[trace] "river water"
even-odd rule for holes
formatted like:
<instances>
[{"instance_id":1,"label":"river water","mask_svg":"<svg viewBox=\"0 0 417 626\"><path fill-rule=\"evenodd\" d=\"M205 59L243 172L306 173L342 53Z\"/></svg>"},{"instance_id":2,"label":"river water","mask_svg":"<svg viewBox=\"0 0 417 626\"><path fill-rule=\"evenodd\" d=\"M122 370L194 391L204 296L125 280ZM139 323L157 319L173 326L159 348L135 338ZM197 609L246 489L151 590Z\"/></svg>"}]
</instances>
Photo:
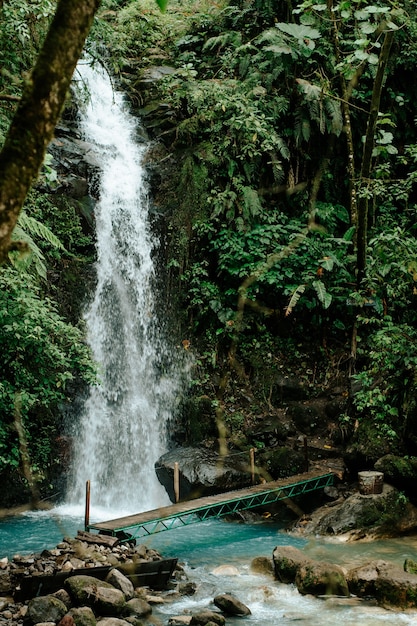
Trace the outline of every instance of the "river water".
<instances>
[{"instance_id":1,"label":"river water","mask_svg":"<svg viewBox=\"0 0 417 626\"><path fill-rule=\"evenodd\" d=\"M166 624L170 616L195 612L204 608L213 608L212 598L219 593L232 592L251 609L252 615L243 619L246 626L269 626L297 624L313 626L358 625L364 626L403 625L417 625L417 611L402 612L383 609L369 602L352 599L320 599L300 595L293 585L285 585L273 580L270 576L257 574L250 570L253 557L263 556L270 557L276 545L291 545L300 549L309 557L336 563L350 568L380 557L401 567L406 557L417 560L417 538L404 538L368 543L346 544L340 541L291 536L275 524L266 522L245 524L215 520L210 520L185 527L181 527L145 538L142 543L159 551L164 557L177 557L184 568L189 579L197 584L196 594L154 609L153 614L157 624ZM0 556L30 553L53 547L65 536L75 536L78 529L83 528L83 518L80 510L71 511L67 505L48 512L28 513L0 522ZM222 565L232 566L237 575L219 575L214 571ZM227 624L232 626L243 623L241 618L228 618Z\"/></svg>"}]
</instances>

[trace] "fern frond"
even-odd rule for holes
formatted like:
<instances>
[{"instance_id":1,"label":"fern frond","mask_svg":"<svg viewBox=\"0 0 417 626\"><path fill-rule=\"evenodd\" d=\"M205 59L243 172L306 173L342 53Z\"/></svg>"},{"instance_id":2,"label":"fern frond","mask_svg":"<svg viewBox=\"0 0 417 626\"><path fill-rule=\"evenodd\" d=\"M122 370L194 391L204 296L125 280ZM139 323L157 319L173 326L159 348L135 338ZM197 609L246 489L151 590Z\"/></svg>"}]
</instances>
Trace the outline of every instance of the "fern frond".
<instances>
[{"instance_id":1,"label":"fern frond","mask_svg":"<svg viewBox=\"0 0 417 626\"><path fill-rule=\"evenodd\" d=\"M356 229L356 226L351 226L345 233L343 236L343 240L348 242L352 242L353 240Z\"/></svg>"},{"instance_id":2,"label":"fern frond","mask_svg":"<svg viewBox=\"0 0 417 626\"><path fill-rule=\"evenodd\" d=\"M251 57L250 55L246 55L240 60L239 67L239 74L241 78L243 78L247 75L249 67L250 67Z\"/></svg>"},{"instance_id":3,"label":"fern frond","mask_svg":"<svg viewBox=\"0 0 417 626\"><path fill-rule=\"evenodd\" d=\"M294 290L292 294L289 302L286 308L285 312L285 316L289 316L292 312L299 300L301 296L304 292L306 288L306 284L301 284Z\"/></svg>"},{"instance_id":4,"label":"fern frond","mask_svg":"<svg viewBox=\"0 0 417 626\"><path fill-rule=\"evenodd\" d=\"M316 101L322 99L322 88L304 79L298 78L297 77L296 81L299 91L305 95L306 100L312 101Z\"/></svg>"},{"instance_id":5,"label":"fern frond","mask_svg":"<svg viewBox=\"0 0 417 626\"><path fill-rule=\"evenodd\" d=\"M295 113L295 121L294 128L296 144L298 147L304 141L308 142L310 138L311 134L311 128L310 121L305 117L303 109L299 108Z\"/></svg>"},{"instance_id":6,"label":"fern frond","mask_svg":"<svg viewBox=\"0 0 417 626\"><path fill-rule=\"evenodd\" d=\"M47 271L44 254L34 240L33 236L48 242L56 249L65 250L65 248L61 242L47 226L34 218L28 215L25 211L21 211L17 224L14 229L12 237L15 240L20 240L27 244L28 248L28 252L18 253L14 252L10 253L9 258L13 266L23 272L27 272L33 264L35 271L41 278L46 279L47 275Z\"/></svg>"},{"instance_id":7,"label":"fern frond","mask_svg":"<svg viewBox=\"0 0 417 626\"><path fill-rule=\"evenodd\" d=\"M214 50L220 50L230 45L236 47L241 45L242 37L241 33L237 31L228 31L215 37L212 37L207 40L203 47L203 51Z\"/></svg>"},{"instance_id":8,"label":"fern frond","mask_svg":"<svg viewBox=\"0 0 417 626\"><path fill-rule=\"evenodd\" d=\"M256 190L252 188L247 186L242 186L243 206L243 215L245 219L251 218L256 216L260 214L262 208L259 196Z\"/></svg>"},{"instance_id":9,"label":"fern frond","mask_svg":"<svg viewBox=\"0 0 417 626\"><path fill-rule=\"evenodd\" d=\"M282 164L278 157L276 153L272 151L268 152L271 160L269 163L271 164L273 173L274 181L277 185L283 183L285 176L284 167L283 169Z\"/></svg>"},{"instance_id":10,"label":"fern frond","mask_svg":"<svg viewBox=\"0 0 417 626\"><path fill-rule=\"evenodd\" d=\"M329 128L330 132L336 134L337 137L341 134L343 126L343 120L341 108L340 103L331 97L326 97L324 104L327 118L330 122Z\"/></svg>"},{"instance_id":11,"label":"fern frond","mask_svg":"<svg viewBox=\"0 0 417 626\"><path fill-rule=\"evenodd\" d=\"M257 170L257 166L256 161L253 160L249 161L245 161L242 166L247 180L248 182L252 182L252 181Z\"/></svg>"},{"instance_id":12,"label":"fern frond","mask_svg":"<svg viewBox=\"0 0 417 626\"><path fill-rule=\"evenodd\" d=\"M36 272L41 278L46 279L47 275L47 271L45 262L45 258L42 252L31 237L18 223L15 227L13 232L12 239L22 241L28 245L28 251L22 253L16 252L9 253L9 259L12 265L21 272L27 272L33 263Z\"/></svg>"},{"instance_id":13,"label":"fern frond","mask_svg":"<svg viewBox=\"0 0 417 626\"><path fill-rule=\"evenodd\" d=\"M277 135L275 138L275 145L276 145L281 156L287 160L290 158L290 151L287 144L281 137Z\"/></svg>"},{"instance_id":14,"label":"fern frond","mask_svg":"<svg viewBox=\"0 0 417 626\"><path fill-rule=\"evenodd\" d=\"M23 230L31 235L34 235L45 241L49 242L54 248L58 249L65 250L65 248L61 242L47 226L41 222L32 217L27 215L25 211L21 211L18 222L20 226Z\"/></svg>"}]
</instances>

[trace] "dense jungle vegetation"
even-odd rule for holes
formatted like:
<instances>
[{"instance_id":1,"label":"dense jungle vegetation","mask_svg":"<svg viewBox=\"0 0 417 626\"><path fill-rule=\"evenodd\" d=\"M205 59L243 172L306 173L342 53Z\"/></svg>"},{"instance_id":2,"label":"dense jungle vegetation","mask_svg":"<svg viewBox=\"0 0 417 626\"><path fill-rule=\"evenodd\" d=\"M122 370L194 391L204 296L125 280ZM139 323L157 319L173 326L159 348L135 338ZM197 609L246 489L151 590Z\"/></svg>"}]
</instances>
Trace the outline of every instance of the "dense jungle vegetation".
<instances>
[{"instance_id":1,"label":"dense jungle vegetation","mask_svg":"<svg viewBox=\"0 0 417 626\"><path fill-rule=\"evenodd\" d=\"M282 410L279 398L280 379L295 378L314 398L341 388L344 401L336 420L339 439L361 451L363 460L370 464L389 451L409 458L417 454L417 242L417 176L416 105L417 19L415 2L344 0L327 2L279 0L171 1L163 14L152 0L103 0L87 44L91 54L110 69L154 141L149 157L156 229L163 235L160 260L169 301L175 303L175 333L196 360L184 426L188 440L225 437L237 447L246 447L245 431L259 417ZM87 272L93 256L92 235L82 227L82 207L52 192L54 173L47 160L40 178L27 200L14 236L29 242L31 251L23 257L14 251L0 271L1 288L0 473L22 466L22 457L45 476L56 460L53 442L62 422L62 404L72 399L81 382L94 380L94 368L83 340L78 307L69 307L78 273ZM55 5L49 0L3 2L1 23L0 134L6 133L27 74L41 46Z\"/></svg>"}]
</instances>

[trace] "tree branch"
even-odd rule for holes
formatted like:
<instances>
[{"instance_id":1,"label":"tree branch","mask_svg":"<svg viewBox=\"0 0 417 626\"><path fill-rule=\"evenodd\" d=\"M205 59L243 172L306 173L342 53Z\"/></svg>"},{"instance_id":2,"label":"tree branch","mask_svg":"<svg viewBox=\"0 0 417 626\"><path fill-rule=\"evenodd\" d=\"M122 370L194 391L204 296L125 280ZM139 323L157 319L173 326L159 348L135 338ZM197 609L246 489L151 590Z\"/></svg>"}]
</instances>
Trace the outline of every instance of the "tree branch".
<instances>
[{"instance_id":1,"label":"tree branch","mask_svg":"<svg viewBox=\"0 0 417 626\"><path fill-rule=\"evenodd\" d=\"M95 14L100 4L100 0L60 0L43 46L31 75L24 86L23 94L12 122L0 157L0 263L5 261L11 248L11 235L28 192L42 165L46 149L53 135L71 80L76 65L81 53Z\"/></svg>"},{"instance_id":2,"label":"tree branch","mask_svg":"<svg viewBox=\"0 0 417 626\"><path fill-rule=\"evenodd\" d=\"M21 98L18 96L6 94L0 94L0 101L8 101L19 102Z\"/></svg>"}]
</instances>

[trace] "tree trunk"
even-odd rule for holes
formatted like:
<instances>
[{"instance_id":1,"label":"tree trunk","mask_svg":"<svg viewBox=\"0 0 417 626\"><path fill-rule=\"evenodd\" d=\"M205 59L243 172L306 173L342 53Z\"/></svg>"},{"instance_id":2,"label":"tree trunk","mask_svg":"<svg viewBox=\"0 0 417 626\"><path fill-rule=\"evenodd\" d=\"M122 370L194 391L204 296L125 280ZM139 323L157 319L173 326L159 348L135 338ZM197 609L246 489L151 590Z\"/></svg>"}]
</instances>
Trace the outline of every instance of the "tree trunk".
<instances>
[{"instance_id":1,"label":"tree trunk","mask_svg":"<svg viewBox=\"0 0 417 626\"><path fill-rule=\"evenodd\" d=\"M11 241L11 235L28 192L42 165L46 149L53 135L56 124L59 118L76 64L80 56L100 0L60 0L43 46L33 71L26 83L21 100L10 127L0 158L0 264L6 260L10 250L23 248L21 243Z\"/></svg>"},{"instance_id":2,"label":"tree trunk","mask_svg":"<svg viewBox=\"0 0 417 626\"><path fill-rule=\"evenodd\" d=\"M355 183L355 174L356 176L354 153L354 145L352 131L350 107L349 103L352 93L364 71L366 65L364 61L356 70L348 85L342 72L339 73L339 77L341 97L341 103L348 156L347 169L348 176L350 205L349 210L351 225L357 226L357 201ZM333 0L328 0L327 5L332 26L333 43L336 60L338 64L341 62L341 54L339 36L338 23ZM356 231L355 233L355 242L356 240Z\"/></svg>"},{"instance_id":3,"label":"tree trunk","mask_svg":"<svg viewBox=\"0 0 417 626\"><path fill-rule=\"evenodd\" d=\"M371 171L372 161L372 156L375 140L375 136L384 76L394 35L394 31L388 31L385 35L384 41L381 49L377 71L374 83L371 103L365 139L360 176L360 180L361 186L368 183ZM368 224L368 198L366 193L363 193L363 187L358 199L357 246L357 285L359 286L361 281L364 276L366 267L367 238Z\"/></svg>"}]
</instances>

